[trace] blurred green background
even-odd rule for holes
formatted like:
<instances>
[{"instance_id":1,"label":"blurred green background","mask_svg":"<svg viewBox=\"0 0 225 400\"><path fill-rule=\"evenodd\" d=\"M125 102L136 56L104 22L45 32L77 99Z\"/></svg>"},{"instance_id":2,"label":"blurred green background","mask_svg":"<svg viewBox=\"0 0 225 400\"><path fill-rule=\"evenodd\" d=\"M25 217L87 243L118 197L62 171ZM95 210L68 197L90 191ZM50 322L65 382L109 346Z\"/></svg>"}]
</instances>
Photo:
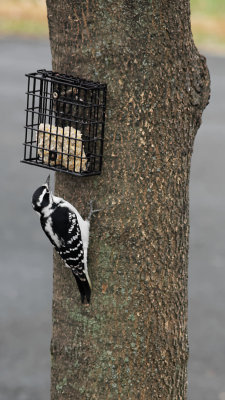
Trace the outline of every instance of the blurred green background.
<instances>
[{"instance_id":1,"label":"blurred green background","mask_svg":"<svg viewBox=\"0 0 225 400\"><path fill-rule=\"evenodd\" d=\"M48 33L46 4L45 0L0 0L0 36L11 35L31 36L36 37L47 37Z\"/></svg>"},{"instance_id":2,"label":"blurred green background","mask_svg":"<svg viewBox=\"0 0 225 400\"><path fill-rule=\"evenodd\" d=\"M43 37L47 37L48 34L46 5L44 0L0 0L0 35L14 35ZM225 53L225 0L191 0L192 29L195 41L195 42L199 48L216 53Z\"/></svg>"},{"instance_id":3,"label":"blurred green background","mask_svg":"<svg viewBox=\"0 0 225 400\"><path fill-rule=\"evenodd\" d=\"M191 0L191 9L192 29L195 42L199 47L215 53L225 53L225 0Z\"/></svg>"}]
</instances>

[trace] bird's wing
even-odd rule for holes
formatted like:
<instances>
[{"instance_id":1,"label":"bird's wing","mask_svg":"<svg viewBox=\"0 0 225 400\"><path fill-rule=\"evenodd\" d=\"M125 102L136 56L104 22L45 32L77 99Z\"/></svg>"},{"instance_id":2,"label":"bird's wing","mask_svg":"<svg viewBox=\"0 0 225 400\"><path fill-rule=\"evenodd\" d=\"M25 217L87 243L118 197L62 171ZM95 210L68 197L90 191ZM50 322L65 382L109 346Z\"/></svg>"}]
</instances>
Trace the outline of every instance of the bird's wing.
<instances>
[{"instance_id":1,"label":"bird's wing","mask_svg":"<svg viewBox=\"0 0 225 400\"><path fill-rule=\"evenodd\" d=\"M81 295L82 304L86 298L88 303L90 302L91 290L91 284L87 269L86 261L82 239L81 231L78 218L72 207L67 206L66 202L60 201L59 205L54 210L47 218L42 220L42 227L48 237L66 264L70 267L75 278ZM85 251L87 254L87 247Z\"/></svg>"},{"instance_id":2,"label":"bird's wing","mask_svg":"<svg viewBox=\"0 0 225 400\"><path fill-rule=\"evenodd\" d=\"M52 229L57 235L59 239L60 246L58 246L57 250L68 266L73 267L77 267L81 264L83 264L84 256L83 246L80 228L76 214L70 210L62 204L57 207L52 214Z\"/></svg>"}]
</instances>

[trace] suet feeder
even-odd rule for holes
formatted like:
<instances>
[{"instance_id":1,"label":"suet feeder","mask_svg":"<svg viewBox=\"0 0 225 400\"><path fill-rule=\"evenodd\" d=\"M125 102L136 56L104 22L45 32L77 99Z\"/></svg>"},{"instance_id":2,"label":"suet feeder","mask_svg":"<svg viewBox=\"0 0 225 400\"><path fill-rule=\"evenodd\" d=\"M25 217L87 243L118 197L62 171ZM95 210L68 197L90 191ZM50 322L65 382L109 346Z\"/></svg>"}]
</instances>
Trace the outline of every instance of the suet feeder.
<instances>
[{"instance_id":1,"label":"suet feeder","mask_svg":"<svg viewBox=\"0 0 225 400\"><path fill-rule=\"evenodd\" d=\"M82 176L86 176L100 174L102 166L104 133L106 98L106 85L89 81L75 77L44 70L39 70L35 73L26 74L28 80L26 117L24 151L24 158L22 162L58 171L61 171L75 175Z\"/></svg>"}]
</instances>

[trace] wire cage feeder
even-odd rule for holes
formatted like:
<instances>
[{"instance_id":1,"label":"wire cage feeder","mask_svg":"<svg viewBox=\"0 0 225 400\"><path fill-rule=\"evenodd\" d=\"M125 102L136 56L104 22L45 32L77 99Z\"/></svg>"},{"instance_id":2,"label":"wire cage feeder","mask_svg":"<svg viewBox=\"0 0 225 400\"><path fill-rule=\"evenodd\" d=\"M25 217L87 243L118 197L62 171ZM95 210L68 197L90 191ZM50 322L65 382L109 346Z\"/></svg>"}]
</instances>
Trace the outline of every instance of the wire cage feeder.
<instances>
[{"instance_id":1,"label":"wire cage feeder","mask_svg":"<svg viewBox=\"0 0 225 400\"><path fill-rule=\"evenodd\" d=\"M75 77L44 70L38 70L38 72L26 74L28 80L26 118L24 150L24 158L22 162L54 170L61 171L80 176L96 175L101 173L103 152L104 131L106 99L106 85L89 81Z\"/></svg>"}]
</instances>

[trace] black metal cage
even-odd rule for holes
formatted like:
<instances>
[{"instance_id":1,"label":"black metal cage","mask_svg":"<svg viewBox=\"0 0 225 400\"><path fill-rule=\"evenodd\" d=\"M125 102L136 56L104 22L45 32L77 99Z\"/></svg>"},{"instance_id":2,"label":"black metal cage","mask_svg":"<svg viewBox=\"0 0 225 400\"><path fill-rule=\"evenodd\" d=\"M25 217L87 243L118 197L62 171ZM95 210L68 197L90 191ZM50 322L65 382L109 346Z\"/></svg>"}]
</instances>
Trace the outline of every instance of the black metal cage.
<instances>
[{"instance_id":1,"label":"black metal cage","mask_svg":"<svg viewBox=\"0 0 225 400\"><path fill-rule=\"evenodd\" d=\"M71 174L84 176L100 174L102 165L104 133L106 98L106 85L50 71L43 70L39 70L35 73L26 74L28 80L26 117L24 151L24 158L22 162L40 166L46 168L63 171Z\"/></svg>"}]
</instances>

